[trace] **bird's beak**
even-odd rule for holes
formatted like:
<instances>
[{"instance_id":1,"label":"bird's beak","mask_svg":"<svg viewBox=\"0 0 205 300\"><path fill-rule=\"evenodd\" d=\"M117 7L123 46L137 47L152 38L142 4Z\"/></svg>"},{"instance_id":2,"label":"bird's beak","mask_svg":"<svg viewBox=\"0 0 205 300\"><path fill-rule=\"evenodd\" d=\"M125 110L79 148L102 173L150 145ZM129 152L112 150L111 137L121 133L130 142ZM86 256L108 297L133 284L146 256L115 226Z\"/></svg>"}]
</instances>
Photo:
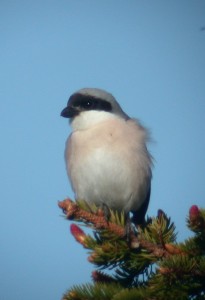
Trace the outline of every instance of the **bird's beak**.
<instances>
[{"instance_id":1,"label":"bird's beak","mask_svg":"<svg viewBox=\"0 0 205 300\"><path fill-rule=\"evenodd\" d=\"M79 113L76 108L75 108L71 106L68 106L64 108L61 113L61 116L67 118L72 118L74 117Z\"/></svg>"}]
</instances>

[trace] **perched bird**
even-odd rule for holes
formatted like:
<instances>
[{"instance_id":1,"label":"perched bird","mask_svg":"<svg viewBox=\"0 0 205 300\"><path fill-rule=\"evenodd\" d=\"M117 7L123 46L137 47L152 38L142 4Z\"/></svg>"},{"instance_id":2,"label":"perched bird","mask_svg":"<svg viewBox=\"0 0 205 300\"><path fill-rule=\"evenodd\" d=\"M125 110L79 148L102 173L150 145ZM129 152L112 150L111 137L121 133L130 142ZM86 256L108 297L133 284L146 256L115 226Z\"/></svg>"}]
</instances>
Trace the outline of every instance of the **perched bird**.
<instances>
[{"instance_id":1,"label":"perched bird","mask_svg":"<svg viewBox=\"0 0 205 300\"><path fill-rule=\"evenodd\" d=\"M151 186L151 176L152 158L148 151L146 146L149 136L148 131L136 120L129 117L122 109L114 97L109 93L103 90L95 88L83 88L71 95L66 106L61 113L62 117L69 118L72 131L66 143L65 158L67 171L76 199L82 199L90 203L94 203L98 206L105 205L110 208L117 211L124 211L127 216L132 211L134 223L138 224L143 223L149 202Z\"/></svg>"}]
</instances>

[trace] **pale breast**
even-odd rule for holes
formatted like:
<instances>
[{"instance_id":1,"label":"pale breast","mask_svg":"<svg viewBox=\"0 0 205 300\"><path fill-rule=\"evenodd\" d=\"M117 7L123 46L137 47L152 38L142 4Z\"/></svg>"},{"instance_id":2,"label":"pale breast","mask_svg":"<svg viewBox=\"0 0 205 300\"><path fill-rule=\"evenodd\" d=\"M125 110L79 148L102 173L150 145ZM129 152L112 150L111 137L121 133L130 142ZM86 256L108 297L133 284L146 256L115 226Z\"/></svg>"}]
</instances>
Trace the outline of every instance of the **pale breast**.
<instances>
[{"instance_id":1,"label":"pale breast","mask_svg":"<svg viewBox=\"0 0 205 300\"><path fill-rule=\"evenodd\" d=\"M104 202L109 206L115 209L122 209L126 208L127 211L136 209L141 205L150 182L151 174L151 159L146 149L146 131L134 121L127 121L120 119L103 122L86 130L81 130L73 132L68 140L65 154L66 158L67 171L74 191L77 199L83 199L89 202L94 202L97 204Z\"/></svg>"}]
</instances>

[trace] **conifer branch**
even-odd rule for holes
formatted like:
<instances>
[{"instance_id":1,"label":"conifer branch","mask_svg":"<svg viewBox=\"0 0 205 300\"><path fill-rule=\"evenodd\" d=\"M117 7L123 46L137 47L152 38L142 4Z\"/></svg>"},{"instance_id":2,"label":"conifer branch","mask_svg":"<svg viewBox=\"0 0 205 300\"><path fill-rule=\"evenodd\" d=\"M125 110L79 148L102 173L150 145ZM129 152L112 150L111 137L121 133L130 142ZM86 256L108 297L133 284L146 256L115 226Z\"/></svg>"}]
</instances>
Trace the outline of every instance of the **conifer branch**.
<instances>
[{"instance_id":1,"label":"conifer branch","mask_svg":"<svg viewBox=\"0 0 205 300\"><path fill-rule=\"evenodd\" d=\"M71 220L73 219L77 221L80 221L93 224L94 225L96 229L106 229L116 234L117 236L122 237L125 235L125 229L122 227L114 223L108 222L102 213L102 212L96 214L82 209L76 202L74 202L70 199L65 199L65 200L58 203L59 207L63 210L64 214L66 214L67 219Z\"/></svg>"},{"instance_id":2,"label":"conifer branch","mask_svg":"<svg viewBox=\"0 0 205 300\"><path fill-rule=\"evenodd\" d=\"M119 224L113 223L107 220L101 211L98 213L89 211L89 212L81 208L78 203L74 202L70 199L66 199L58 203L59 207L63 210L63 212L66 216L67 219L72 220L84 222L89 224L89 223L93 225L95 229L103 230L103 229L113 233L120 238L125 239L125 228ZM158 258L166 257L170 255L182 253L182 252L179 248L175 246L170 244L160 243L154 243L145 238L146 236L140 228L138 234L134 234L131 231L130 240L131 238L130 244L132 248L142 248L146 250L154 256ZM161 234L159 239L162 240Z\"/></svg>"},{"instance_id":3,"label":"conifer branch","mask_svg":"<svg viewBox=\"0 0 205 300\"><path fill-rule=\"evenodd\" d=\"M137 299L146 300L178 299L205 300L205 210L199 209L195 204L190 208L187 223L188 227L194 232L194 236L186 240L182 243L176 243L175 226L163 211L159 210L157 216L149 219L144 226L132 227L128 237L126 234L124 216L120 216L111 210L109 219L107 219L103 211L95 206L90 206L86 202L80 201L74 202L68 198L58 204L65 214L67 219L82 223L91 228L94 232L94 236L87 235L77 224L71 224L70 228L72 236L85 248L91 250L88 261L103 269L110 268L114 268L112 276L96 269L92 274L93 284L82 285L73 287L64 295L63 300L91 300L95 299L102 300L133 300ZM157 266L152 269L153 265Z\"/></svg>"}]
</instances>

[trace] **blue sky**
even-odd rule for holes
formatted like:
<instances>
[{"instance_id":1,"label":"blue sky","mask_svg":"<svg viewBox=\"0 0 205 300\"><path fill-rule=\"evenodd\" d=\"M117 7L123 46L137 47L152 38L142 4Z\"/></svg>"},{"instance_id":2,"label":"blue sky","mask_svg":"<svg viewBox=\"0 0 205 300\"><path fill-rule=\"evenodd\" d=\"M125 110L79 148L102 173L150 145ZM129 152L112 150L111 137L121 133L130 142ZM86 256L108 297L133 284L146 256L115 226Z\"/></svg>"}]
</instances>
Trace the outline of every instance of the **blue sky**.
<instances>
[{"instance_id":1,"label":"blue sky","mask_svg":"<svg viewBox=\"0 0 205 300\"><path fill-rule=\"evenodd\" d=\"M149 148L155 159L155 167L153 173L151 201L148 214L154 216L160 207L170 216L177 226L178 242L189 236L185 223L189 208L193 203L205 208L205 163L204 159L205 147L205 31L201 30L205 25L205 0L143 1L137 0L121 1L67 0L21 1L0 0L0 35L1 39L0 56L0 120L1 154L0 158L1 194L0 206L1 212L0 222L1 230L0 264L1 300L9 300L60 299L63 293L74 284L89 282L92 266L87 261L87 254L74 240L69 231L69 223L64 220L56 202L73 195L66 174L63 156L65 141L70 131L67 121L60 117L60 112L65 105L70 94L82 87L98 87L108 90L116 97L126 112L131 116L139 118L152 132L153 140Z\"/></svg>"}]
</instances>

